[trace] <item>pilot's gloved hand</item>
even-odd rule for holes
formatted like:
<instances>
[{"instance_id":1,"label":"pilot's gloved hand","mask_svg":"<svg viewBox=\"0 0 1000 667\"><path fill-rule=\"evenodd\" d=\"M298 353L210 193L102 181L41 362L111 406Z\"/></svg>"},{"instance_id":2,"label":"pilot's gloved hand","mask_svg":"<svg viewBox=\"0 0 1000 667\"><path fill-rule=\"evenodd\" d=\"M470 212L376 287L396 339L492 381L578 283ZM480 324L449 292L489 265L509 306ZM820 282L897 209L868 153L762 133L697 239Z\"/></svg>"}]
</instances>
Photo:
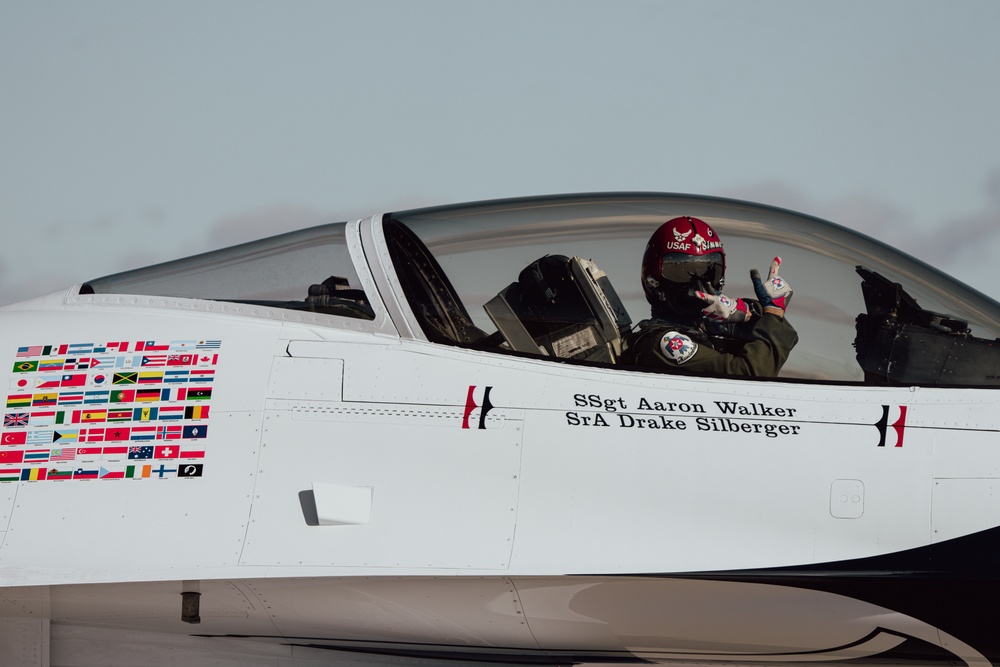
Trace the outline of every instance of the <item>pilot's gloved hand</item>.
<instances>
[{"instance_id":1,"label":"pilot's gloved hand","mask_svg":"<svg viewBox=\"0 0 1000 667\"><path fill-rule=\"evenodd\" d=\"M734 299L728 297L723 294L711 294L700 291L693 293L707 305L700 311L706 319L716 322L731 324L747 321L751 314L747 305L743 300L738 298Z\"/></svg>"},{"instance_id":2,"label":"pilot's gloved hand","mask_svg":"<svg viewBox=\"0 0 1000 667\"><path fill-rule=\"evenodd\" d=\"M783 316L792 295L792 292L787 282L777 274L781 261L780 257L775 257L771 264L767 279L763 282L758 271L754 268L750 273L756 295L764 309L764 313L768 313Z\"/></svg>"}]
</instances>

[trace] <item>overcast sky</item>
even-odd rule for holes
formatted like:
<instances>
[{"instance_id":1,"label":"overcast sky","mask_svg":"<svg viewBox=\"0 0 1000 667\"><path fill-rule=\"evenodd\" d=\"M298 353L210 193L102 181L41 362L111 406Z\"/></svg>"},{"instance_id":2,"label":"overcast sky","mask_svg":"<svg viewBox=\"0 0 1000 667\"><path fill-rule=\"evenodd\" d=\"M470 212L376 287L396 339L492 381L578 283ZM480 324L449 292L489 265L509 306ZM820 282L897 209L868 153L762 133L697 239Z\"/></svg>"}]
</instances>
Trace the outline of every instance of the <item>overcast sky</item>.
<instances>
[{"instance_id":1,"label":"overcast sky","mask_svg":"<svg viewBox=\"0 0 1000 667\"><path fill-rule=\"evenodd\" d=\"M269 2L234 0L164 2L0 0L0 222L6 251L0 255L0 305L88 279L295 228L399 208L533 194L621 190L649 190L731 196L792 208L853 227L929 261L998 299L1000 243L1000 2L992 1L684 2L453 1Z\"/></svg>"}]
</instances>

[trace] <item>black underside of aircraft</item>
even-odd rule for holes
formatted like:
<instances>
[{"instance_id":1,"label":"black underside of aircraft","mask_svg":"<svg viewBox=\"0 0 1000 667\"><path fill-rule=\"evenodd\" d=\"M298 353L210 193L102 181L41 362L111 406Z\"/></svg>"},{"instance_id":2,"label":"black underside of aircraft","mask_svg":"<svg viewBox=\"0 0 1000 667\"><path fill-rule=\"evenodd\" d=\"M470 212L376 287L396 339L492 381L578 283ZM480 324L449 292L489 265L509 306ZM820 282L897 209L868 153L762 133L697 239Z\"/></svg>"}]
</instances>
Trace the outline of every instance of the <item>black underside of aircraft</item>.
<instances>
[{"instance_id":1,"label":"black underside of aircraft","mask_svg":"<svg viewBox=\"0 0 1000 667\"><path fill-rule=\"evenodd\" d=\"M719 572L658 575L671 578L687 578L775 585L828 592L866 602L917 618L969 644L995 664L1000 663L1000 639L995 602L1000 596L997 562L1000 551L1000 527L904 551L859 559L782 568ZM913 637L890 652L880 654L874 664L929 664L955 661L956 657L937 647Z\"/></svg>"}]
</instances>

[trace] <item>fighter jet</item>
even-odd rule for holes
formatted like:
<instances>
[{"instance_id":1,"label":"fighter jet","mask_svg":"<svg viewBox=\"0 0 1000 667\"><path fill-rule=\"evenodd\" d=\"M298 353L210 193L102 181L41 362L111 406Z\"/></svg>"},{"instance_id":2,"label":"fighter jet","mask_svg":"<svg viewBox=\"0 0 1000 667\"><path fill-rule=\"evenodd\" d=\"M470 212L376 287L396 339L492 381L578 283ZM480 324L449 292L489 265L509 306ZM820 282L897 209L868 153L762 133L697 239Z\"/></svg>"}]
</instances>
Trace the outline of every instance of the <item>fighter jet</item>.
<instances>
[{"instance_id":1,"label":"fighter jet","mask_svg":"<svg viewBox=\"0 0 1000 667\"><path fill-rule=\"evenodd\" d=\"M114 275L87 278L68 289L0 308L0 347L8 382L0 449L0 663L19 666L143 665L714 664L755 666L817 664L1000 665L1000 635L994 615L1000 547L1000 304L912 257L836 224L778 208L719 198L655 193L617 193L524 198L399 211L302 230ZM783 315L799 338L776 374L695 373L685 366L630 364L630 339L652 311L641 266L648 241L665 220L696 217L719 236L698 242L724 254L725 296L751 304L762 300L750 274L781 257L780 275L794 290ZM704 332L739 345L738 325ZM696 243L691 231L675 230L677 245Z\"/></svg>"}]
</instances>

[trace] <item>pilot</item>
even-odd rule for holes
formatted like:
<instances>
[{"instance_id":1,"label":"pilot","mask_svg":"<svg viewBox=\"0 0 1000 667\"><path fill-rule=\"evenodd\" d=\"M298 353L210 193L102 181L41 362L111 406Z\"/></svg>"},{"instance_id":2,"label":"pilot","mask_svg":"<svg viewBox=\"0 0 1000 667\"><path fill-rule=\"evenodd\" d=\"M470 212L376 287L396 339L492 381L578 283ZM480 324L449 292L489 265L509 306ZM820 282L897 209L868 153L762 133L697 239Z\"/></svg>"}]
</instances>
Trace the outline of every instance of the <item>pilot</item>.
<instances>
[{"instance_id":1,"label":"pilot","mask_svg":"<svg viewBox=\"0 0 1000 667\"><path fill-rule=\"evenodd\" d=\"M642 321L625 339L622 363L687 373L771 377L777 375L798 339L797 333L783 316L792 293L787 282L777 274L782 260L776 256L764 281L755 268L750 274L758 301L728 298L722 292L726 264L722 241L711 227L701 219L685 216L668 220L653 233L645 249L642 265L642 287L651 306L651 319Z\"/></svg>"}]
</instances>

